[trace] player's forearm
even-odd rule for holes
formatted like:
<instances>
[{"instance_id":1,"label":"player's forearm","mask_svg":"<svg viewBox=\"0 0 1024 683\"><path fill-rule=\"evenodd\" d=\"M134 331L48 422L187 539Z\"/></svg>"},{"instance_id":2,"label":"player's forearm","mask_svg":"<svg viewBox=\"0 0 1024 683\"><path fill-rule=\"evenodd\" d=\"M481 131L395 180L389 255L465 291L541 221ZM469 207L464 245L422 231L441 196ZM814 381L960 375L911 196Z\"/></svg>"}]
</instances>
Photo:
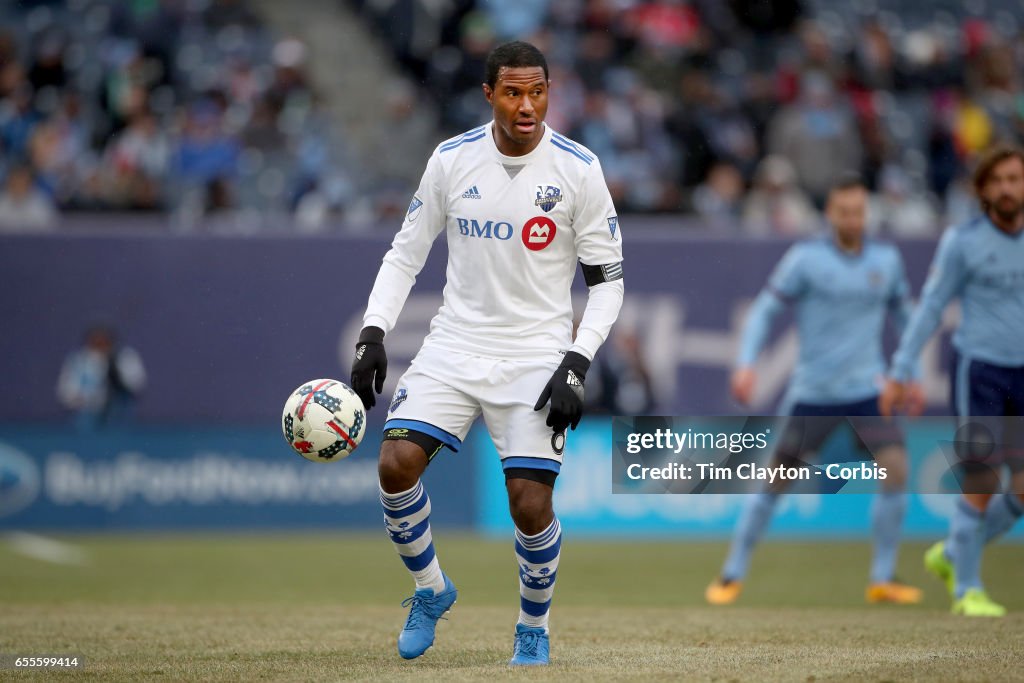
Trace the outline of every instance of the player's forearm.
<instances>
[{"instance_id":1,"label":"player's forearm","mask_svg":"<svg viewBox=\"0 0 1024 683\"><path fill-rule=\"evenodd\" d=\"M737 358L737 367L747 367L753 365L766 341L773 322L783 308L783 304L776 295L767 290L763 290L755 300L749 311L741 336Z\"/></svg>"},{"instance_id":2,"label":"player's forearm","mask_svg":"<svg viewBox=\"0 0 1024 683\"><path fill-rule=\"evenodd\" d=\"M597 351L607 338L611 328L618 316L623 301L624 293L623 280L608 281L589 287L587 304L581 321L578 327L574 343L570 350L581 354L589 360L593 359Z\"/></svg>"},{"instance_id":3,"label":"player's forearm","mask_svg":"<svg viewBox=\"0 0 1024 683\"><path fill-rule=\"evenodd\" d=\"M909 297L903 297L892 304L891 313L891 320L896 333L897 338L901 339L908 329L913 315L914 309L913 305ZM908 377L918 381L922 376L922 371L921 364L919 359L915 359L911 364L911 371Z\"/></svg>"},{"instance_id":4,"label":"player's forearm","mask_svg":"<svg viewBox=\"0 0 1024 683\"><path fill-rule=\"evenodd\" d=\"M933 298L926 295L912 315L901 337L898 348L893 358L891 373L892 377L900 381L907 381L919 374L916 368L921 350L938 326L944 305Z\"/></svg>"},{"instance_id":5,"label":"player's forearm","mask_svg":"<svg viewBox=\"0 0 1024 683\"><path fill-rule=\"evenodd\" d=\"M372 326L378 327L388 333L393 329L415 281L415 277L385 258L379 271L370 295L366 311L363 320L364 327Z\"/></svg>"}]
</instances>

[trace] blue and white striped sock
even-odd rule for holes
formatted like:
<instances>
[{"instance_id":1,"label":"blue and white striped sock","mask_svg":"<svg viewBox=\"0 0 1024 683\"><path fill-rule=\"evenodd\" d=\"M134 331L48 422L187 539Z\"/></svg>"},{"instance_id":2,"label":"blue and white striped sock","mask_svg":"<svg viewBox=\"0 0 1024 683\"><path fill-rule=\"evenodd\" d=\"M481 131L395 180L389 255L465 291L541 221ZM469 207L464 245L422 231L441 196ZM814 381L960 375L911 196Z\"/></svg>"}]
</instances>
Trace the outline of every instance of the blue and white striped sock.
<instances>
[{"instance_id":1,"label":"blue and white striped sock","mask_svg":"<svg viewBox=\"0 0 1024 683\"><path fill-rule=\"evenodd\" d=\"M392 494L380 490L380 499L384 510L386 529L402 560L415 580L417 589L430 588L437 594L444 589L445 583L433 545L429 521L431 505L422 483L418 481L414 487L406 491Z\"/></svg>"},{"instance_id":2,"label":"blue and white striped sock","mask_svg":"<svg viewBox=\"0 0 1024 683\"><path fill-rule=\"evenodd\" d=\"M517 528L515 532L515 549L519 568L521 605L519 623L527 626L547 629L550 606L556 580L561 541L561 531L559 522L556 517L547 528L538 534L530 536L524 534Z\"/></svg>"}]
</instances>

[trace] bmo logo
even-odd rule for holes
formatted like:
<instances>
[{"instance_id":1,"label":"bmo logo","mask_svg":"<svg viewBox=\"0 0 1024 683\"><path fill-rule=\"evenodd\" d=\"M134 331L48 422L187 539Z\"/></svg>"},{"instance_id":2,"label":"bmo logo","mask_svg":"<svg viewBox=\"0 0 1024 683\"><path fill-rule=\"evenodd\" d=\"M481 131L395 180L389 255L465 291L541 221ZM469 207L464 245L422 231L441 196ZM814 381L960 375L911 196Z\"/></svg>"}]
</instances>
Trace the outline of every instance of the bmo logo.
<instances>
[{"instance_id":1,"label":"bmo logo","mask_svg":"<svg viewBox=\"0 0 1024 683\"><path fill-rule=\"evenodd\" d=\"M549 245L554 239L556 232L556 226L553 220L545 216L538 216L528 220L523 228L522 235L523 242L527 249L534 251L538 251L543 249Z\"/></svg>"},{"instance_id":2,"label":"bmo logo","mask_svg":"<svg viewBox=\"0 0 1024 683\"><path fill-rule=\"evenodd\" d=\"M508 240L512 237L514 230L511 224L507 222L495 222L488 220L482 226L476 219L456 218L460 235L476 238Z\"/></svg>"}]
</instances>

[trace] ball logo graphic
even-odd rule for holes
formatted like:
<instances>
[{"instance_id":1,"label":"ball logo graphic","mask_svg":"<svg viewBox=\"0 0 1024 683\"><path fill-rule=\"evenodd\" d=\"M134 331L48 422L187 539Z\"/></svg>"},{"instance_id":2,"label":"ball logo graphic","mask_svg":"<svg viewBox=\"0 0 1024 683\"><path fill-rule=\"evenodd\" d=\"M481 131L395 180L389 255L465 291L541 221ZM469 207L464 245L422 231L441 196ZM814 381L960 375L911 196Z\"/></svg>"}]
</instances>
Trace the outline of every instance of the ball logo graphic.
<instances>
[{"instance_id":1,"label":"ball logo graphic","mask_svg":"<svg viewBox=\"0 0 1024 683\"><path fill-rule=\"evenodd\" d=\"M0 441L0 517L10 516L24 509L33 503L39 495L40 489L40 477L39 470L35 462L22 452Z\"/></svg>"},{"instance_id":2,"label":"ball logo graphic","mask_svg":"<svg viewBox=\"0 0 1024 683\"><path fill-rule=\"evenodd\" d=\"M346 385L338 381L329 379L316 379L299 386L287 399L282 415L282 429L285 439L297 453L309 460L317 462L328 462L348 457L358 446L365 431L365 409L359 397Z\"/></svg>"},{"instance_id":3,"label":"ball logo graphic","mask_svg":"<svg viewBox=\"0 0 1024 683\"><path fill-rule=\"evenodd\" d=\"M528 220L524 226L522 232L522 237L524 245L529 249L533 251L538 251L544 249L554 240L556 232L556 226L553 220L544 216L538 216Z\"/></svg>"}]
</instances>

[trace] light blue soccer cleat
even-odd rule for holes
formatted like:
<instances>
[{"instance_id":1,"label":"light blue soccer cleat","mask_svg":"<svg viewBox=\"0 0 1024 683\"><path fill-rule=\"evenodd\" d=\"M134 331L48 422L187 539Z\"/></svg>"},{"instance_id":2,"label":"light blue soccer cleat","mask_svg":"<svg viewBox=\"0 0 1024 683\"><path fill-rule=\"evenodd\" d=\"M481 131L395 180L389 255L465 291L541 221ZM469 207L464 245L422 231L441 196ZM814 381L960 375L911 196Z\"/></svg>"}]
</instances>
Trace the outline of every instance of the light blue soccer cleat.
<instances>
[{"instance_id":1,"label":"light blue soccer cleat","mask_svg":"<svg viewBox=\"0 0 1024 683\"><path fill-rule=\"evenodd\" d=\"M517 624L514 646L514 653L512 658L509 662L510 666L542 666L549 664L549 638L545 629L526 626L522 624Z\"/></svg>"},{"instance_id":2,"label":"light blue soccer cleat","mask_svg":"<svg viewBox=\"0 0 1024 683\"><path fill-rule=\"evenodd\" d=\"M410 611L404 627L398 638L398 652L403 659L413 659L422 655L434 643L436 624L457 600L457 589L447 576L443 574L445 585L444 590L439 594L435 595L433 590L428 588L416 590L413 596L403 601L402 606L410 606Z\"/></svg>"}]
</instances>

